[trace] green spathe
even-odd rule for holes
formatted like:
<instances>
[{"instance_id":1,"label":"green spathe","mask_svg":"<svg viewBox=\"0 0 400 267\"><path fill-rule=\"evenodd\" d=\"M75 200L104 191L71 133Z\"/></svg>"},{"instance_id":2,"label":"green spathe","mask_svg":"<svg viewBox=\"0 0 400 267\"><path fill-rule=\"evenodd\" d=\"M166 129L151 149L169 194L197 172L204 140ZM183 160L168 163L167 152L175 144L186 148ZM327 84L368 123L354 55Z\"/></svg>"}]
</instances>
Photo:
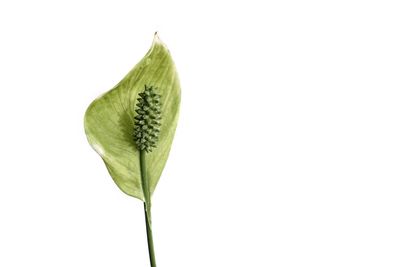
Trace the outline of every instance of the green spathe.
<instances>
[{"instance_id":1,"label":"green spathe","mask_svg":"<svg viewBox=\"0 0 400 267\"><path fill-rule=\"evenodd\" d=\"M156 34L152 46L145 56L115 87L92 102L86 112L84 121L87 138L92 147L102 158L110 174L115 182L122 191L129 195L145 201L141 178L140 153L134 141L134 126L136 114L135 110L139 95L146 86L156 87L160 95L162 104L161 108L162 122L156 147L151 152L144 155L146 163L145 175L151 194L153 193L166 163L173 139L178 119L180 99L180 84L174 63L168 50Z\"/></svg>"}]
</instances>

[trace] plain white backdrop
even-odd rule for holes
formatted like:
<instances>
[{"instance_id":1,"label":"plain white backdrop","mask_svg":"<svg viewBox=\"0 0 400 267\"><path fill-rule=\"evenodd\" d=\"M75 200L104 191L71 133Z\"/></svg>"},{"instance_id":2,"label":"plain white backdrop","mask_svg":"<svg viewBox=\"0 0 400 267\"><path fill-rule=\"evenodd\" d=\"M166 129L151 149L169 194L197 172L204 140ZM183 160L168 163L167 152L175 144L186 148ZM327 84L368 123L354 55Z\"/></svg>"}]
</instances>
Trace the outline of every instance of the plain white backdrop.
<instances>
[{"instance_id":1,"label":"plain white backdrop","mask_svg":"<svg viewBox=\"0 0 400 267\"><path fill-rule=\"evenodd\" d=\"M155 30L170 49L180 74L182 89L181 116L170 157L153 198L153 227L157 260L160 267L250 267L400 266L400 6L398 1L160 1L3 1L0 8L0 267L149 266L142 203L121 193L108 174L102 161L87 143L83 128L83 114L93 98L111 89L149 50Z\"/></svg>"}]
</instances>

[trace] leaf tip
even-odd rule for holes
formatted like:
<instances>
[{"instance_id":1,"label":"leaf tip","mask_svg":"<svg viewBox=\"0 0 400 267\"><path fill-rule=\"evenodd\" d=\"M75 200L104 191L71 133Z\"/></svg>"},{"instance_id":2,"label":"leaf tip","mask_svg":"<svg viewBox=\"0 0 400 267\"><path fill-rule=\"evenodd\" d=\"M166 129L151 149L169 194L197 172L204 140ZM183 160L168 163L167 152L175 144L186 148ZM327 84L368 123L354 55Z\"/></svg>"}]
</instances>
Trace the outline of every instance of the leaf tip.
<instances>
[{"instance_id":1,"label":"leaf tip","mask_svg":"<svg viewBox=\"0 0 400 267\"><path fill-rule=\"evenodd\" d=\"M167 49L167 47L164 42L160 39L158 32L156 31L154 34L153 45L152 45L153 47L157 45L159 45Z\"/></svg>"},{"instance_id":2,"label":"leaf tip","mask_svg":"<svg viewBox=\"0 0 400 267\"><path fill-rule=\"evenodd\" d=\"M154 34L154 42L156 43L157 42L161 43L161 41L158 34L158 32L157 30Z\"/></svg>"}]
</instances>

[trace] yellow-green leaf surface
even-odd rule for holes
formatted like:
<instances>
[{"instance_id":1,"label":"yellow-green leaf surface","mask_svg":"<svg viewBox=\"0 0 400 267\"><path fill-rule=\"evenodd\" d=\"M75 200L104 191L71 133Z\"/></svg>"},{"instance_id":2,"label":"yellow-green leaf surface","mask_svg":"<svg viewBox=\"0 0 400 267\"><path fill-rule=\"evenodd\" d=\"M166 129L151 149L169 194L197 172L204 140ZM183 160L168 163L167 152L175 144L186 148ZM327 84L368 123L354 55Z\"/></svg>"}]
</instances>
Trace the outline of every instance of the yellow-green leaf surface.
<instances>
[{"instance_id":1,"label":"yellow-green leaf surface","mask_svg":"<svg viewBox=\"0 0 400 267\"><path fill-rule=\"evenodd\" d=\"M146 153L146 175L151 193L153 193L166 163L173 139L177 123L180 100L180 87L175 65L167 48L159 39L156 34L153 43L150 49L143 59L112 89L93 101L87 109L84 120L85 130L89 143L101 157L114 181L122 191L129 195L140 199L144 201L144 197L141 182L139 151L136 146L133 138L136 103L138 96L144 89L145 85L155 87L161 96L161 127L157 147L150 153Z\"/></svg>"}]
</instances>

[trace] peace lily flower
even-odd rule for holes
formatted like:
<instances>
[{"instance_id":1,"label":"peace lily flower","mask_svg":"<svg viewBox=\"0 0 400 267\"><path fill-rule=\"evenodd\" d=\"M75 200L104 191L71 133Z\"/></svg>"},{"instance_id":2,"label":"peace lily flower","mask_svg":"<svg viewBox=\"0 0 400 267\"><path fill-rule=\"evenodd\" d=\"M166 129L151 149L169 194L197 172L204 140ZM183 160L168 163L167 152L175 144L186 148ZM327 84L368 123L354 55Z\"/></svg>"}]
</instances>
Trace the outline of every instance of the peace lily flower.
<instances>
[{"instance_id":1,"label":"peace lily flower","mask_svg":"<svg viewBox=\"0 0 400 267\"><path fill-rule=\"evenodd\" d=\"M155 189L168 158L178 119L180 100L180 86L176 68L169 52L156 33L151 48L144 57L115 87L92 102L85 113L84 124L86 136L90 144L103 160L113 180L123 192L144 202L147 236L151 266L156 267L152 235L151 210L151 196Z\"/></svg>"}]
</instances>

